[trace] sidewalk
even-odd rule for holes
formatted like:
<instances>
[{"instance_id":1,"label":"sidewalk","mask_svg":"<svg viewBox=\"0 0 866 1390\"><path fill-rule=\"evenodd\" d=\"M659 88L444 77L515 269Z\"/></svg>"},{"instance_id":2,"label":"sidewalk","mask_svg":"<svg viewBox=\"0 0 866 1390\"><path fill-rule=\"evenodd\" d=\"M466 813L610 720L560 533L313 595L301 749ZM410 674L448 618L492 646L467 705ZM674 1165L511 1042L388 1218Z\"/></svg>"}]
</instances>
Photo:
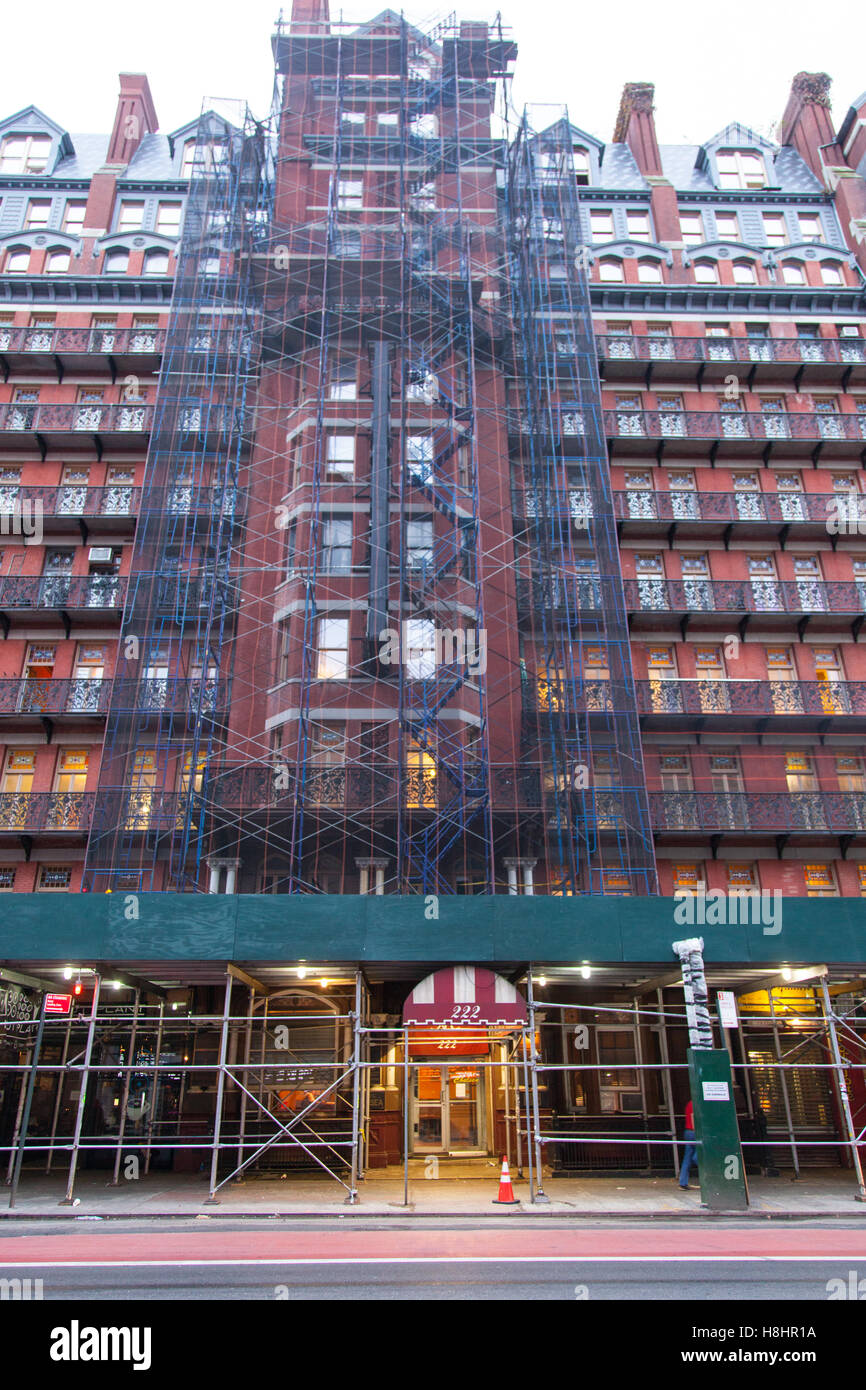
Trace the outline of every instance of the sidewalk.
<instances>
[{"instance_id":1,"label":"sidewalk","mask_svg":"<svg viewBox=\"0 0 866 1390\"><path fill-rule=\"evenodd\" d=\"M82 1218L324 1216L340 1217L413 1215L473 1218L518 1215L633 1219L716 1219L723 1214L702 1209L699 1189L681 1191L673 1177L545 1178L546 1204L530 1204L529 1183L512 1175L517 1206L497 1206L498 1164L440 1166L440 1177L425 1179L423 1163L411 1163L407 1207L401 1166L375 1170L359 1185L359 1203L345 1206L346 1190L326 1177L292 1175L228 1183L218 1191L218 1205L207 1205L208 1187L205 1175L155 1173L137 1181L122 1181L116 1188L109 1185L109 1173L84 1171L76 1179L74 1207L59 1205L65 1193L65 1174L23 1174L14 1211L8 1212L8 1189L0 1187L0 1220ZM849 1171L811 1174L796 1183L788 1176L749 1179L750 1211L731 1213L742 1219L866 1219L866 1204L856 1201L857 1187Z\"/></svg>"}]
</instances>

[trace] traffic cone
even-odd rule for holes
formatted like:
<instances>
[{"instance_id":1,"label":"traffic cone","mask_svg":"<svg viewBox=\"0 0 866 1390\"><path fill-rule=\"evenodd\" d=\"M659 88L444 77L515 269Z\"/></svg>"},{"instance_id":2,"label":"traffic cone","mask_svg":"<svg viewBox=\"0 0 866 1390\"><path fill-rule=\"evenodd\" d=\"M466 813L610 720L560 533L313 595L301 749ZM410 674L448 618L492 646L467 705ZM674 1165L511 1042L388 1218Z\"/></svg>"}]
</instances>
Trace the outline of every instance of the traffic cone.
<instances>
[{"instance_id":1,"label":"traffic cone","mask_svg":"<svg viewBox=\"0 0 866 1390\"><path fill-rule=\"evenodd\" d=\"M518 1205L519 1201L514 1197L507 1158L503 1155L498 1197L493 1200L493 1204Z\"/></svg>"}]
</instances>

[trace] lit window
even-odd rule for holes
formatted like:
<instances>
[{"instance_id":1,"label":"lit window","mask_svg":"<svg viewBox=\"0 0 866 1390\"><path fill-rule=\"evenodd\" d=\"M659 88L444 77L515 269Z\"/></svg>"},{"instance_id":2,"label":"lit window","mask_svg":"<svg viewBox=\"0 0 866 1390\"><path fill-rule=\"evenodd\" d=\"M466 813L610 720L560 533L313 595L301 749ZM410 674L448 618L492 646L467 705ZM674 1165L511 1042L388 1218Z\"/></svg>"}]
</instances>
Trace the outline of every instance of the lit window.
<instances>
[{"instance_id":1,"label":"lit window","mask_svg":"<svg viewBox=\"0 0 866 1390\"><path fill-rule=\"evenodd\" d=\"M27 274L29 270L30 258L30 249L19 249L10 251L7 255L4 269L7 274Z\"/></svg>"},{"instance_id":2,"label":"lit window","mask_svg":"<svg viewBox=\"0 0 866 1390\"><path fill-rule=\"evenodd\" d=\"M51 210L51 199L45 200L31 200L28 204L24 224L25 231L46 227L49 221Z\"/></svg>"},{"instance_id":3,"label":"lit window","mask_svg":"<svg viewBox=\"0 0 866 1390\"><path fill-rule=\"evenodd\" d=\"M169 252L161 250L153 250L146 253L144 260L143 275L167 275L169 265Z\"/></svg>"},{"instance_id":4,"label":"lit window","mask_svg":"<svg viewBox=\"0 0 866 1390\"><path fill-rule=\"evenodd\" d=\"M0 147L0 173L9 174L30 174L44 172L47 166L51 145L51 138L47 136L31 135L11 135L4 138Z\"/></svg>"},{"instance_id":5,"label":"lit window","mask_svg":"<svg viewBox=\"0 0 866 1390\"><path fill-rule=\"evenodd\" d=\"M45 273L50 274L63 274L68 272L70 264L70 252L67 250L58 250L48 254L45 264Z\"/></svg>"},{"instance_id":6,"label":"lit window","mask_svg":"<svg viewBox=\"0 0 866 1390\"><path fill-rule=\"evenodd\" d=\"M84 225L86 210L86 203L82 201L68 201L65 206L62 224L62 230L66 233L72 235L80 233Z\"/></svg>"},{"instance_id":7,"label":"lit window","mask_svg":"<svg viewBox=\"0 0 866 1390\"><path fill-rule=\"evenodd\" d=\"M735 284L756 284L756 279L755 269L751 262L741 261L735 261L733 264L733 276Z\"/></svg>"},{"instance_id":8,"label":"lit window","mask_svg":"<svg viewBox=\"0 0 866 1390\"><path fill-rule=\"evenodd\" d=\"M649 261L640 261L638 264L638 278L641 283L656 284L662 283L662 274L661 267L657 262Z\"/></svg>"},{"instance_id":9,"label":"lit window","mask_svg":"<svg viewBox=\"0 0 866 1390\"><path fill-rule=\"evenodd\" d=\"M696 282L702 284L714 284L718 283L718 273L716 264L714 262L701 260L694 263L694 274Z\"/></svg>"},{"instance_id":10,"label":"lit window","mask_svg":"<svg viewBox=\"0 0 866 1390\"><path fill-rule=\"evenodd\" d=\"M592 241L597 242L603 242L612 240L614 235L613 215L611 211L592 209L590 213L590 226Z\"/></svg>"},{"instance_id":11,"label":"lit window","mask_svg":"<svg viewBox=\"0 0 866 1390\"><path fill-rule=\"evenodd\" d=\"M704 233L703 218L701 212L682 212L679 219L682 239L685 245L694 245L702 243L705 238Z\"/></svg>"},{"instance_id":12,"label":"lit window","mask_svg":"<svg viewBox=\"0 0 866 1390\"><path fill-rule=\"evenodd\" d=\"M158 234L173 237L179 237L182 215L182 204L178 202L160 202L158 206L155 229Z\"/></svg>"},{"instance_id":13,"label":"lit window","mask_svg":"<svg viewBox=\"0 0 866 1390\"><path fill-rule=\"evenodd\" d=\"M788 239L784 214L768 213L763 213L764 243L769 246L778 246L786 243Z\"/></svg>"},{"instance_id":14,"label":"lit window","mask_svg":"<svg viewBox=\"0 0 866 1390\"><path fill-rule=\"evenodd\" d=\"M619 283L623 281L623 268L621 262L610 260L602 260L599 264L599 277L602 282L609 283Z\"/></svg>"},{"instance_id":15,"label":"lit window","mask_svg":"<svg viewBox=\"0 0 866 1390\"><path fill-rule=\"evenodd\" d=\"M121 247L106 252L103 264L103 274L123 274L127 272L129 263L129 252Z\"/></svg>"},{"instance_id":16,"label":"lit window","mask_svg":"<svg viewBox=\"0 0 866 1390\"><path fill-rule=\"evenodd\" d=\"M629 873L619 870L602 870L602 891L604 896L631 896L631 885ZM626 1085L625 1081L610 1082L610 1073L604 1073L603 1077L608 1080L608 1084ZM632 1073L625 1073L626 1077L633 1075ZM616 1035L606 1034L610 1037Z\"/></svg>"},{"instance_id":17,"label":"lit window","mask_svg":"<svg viewBox=\"0 0 866 1390\"><path fill-rule=\"evenodd\" d=\"M717 236L719 240L736 241L740 239L738 216L735 212L716 211L715 216Z\"/></svg>"},{"instance_id":18,"label":"lit window","mask_svg":"<svg viewBox=\"0 0 866 1390\"><path fill-rule=\"evenodd\" d=\"M120 232L128 232L140 230L142 226L145 206L143 201L123 201L120 206L116 230Z\"/></svg>"},{"instance_id":19,"label":"lit window","mask_svg":"<svg viewBox=\"0 0 866 1390\"><path fill-rule=\"evenodd\" d=\"M337 187L337 205L339 210L360 210L363 206L363 180L339 180Z\"/></svg>"},{"instance_id":20,"label":"lit window","mask_svg":"<svg viewBox=\"0 0 866 1390\"><path fill-rule=\"evenodd\" d=\"M804 878L807 897L837 897L837 890L832 865L828 864L804 864Z\"/></svg>"},{"instance_id":21,"label":"lit window","mask_svg":"<svg viewBox=\"0 0 866 1390\"><path fill-rule=\"evenodd\" d=\"M766 174L762 157L755 153L737 150L718 151L717 164L719 176L719 186L723 188L753 189L765 187L766 183Z\"/></svg>"},{"instance_id":22,"label":"lit window","mask_svg":"<svg viewBox=\"0 0 866 1390\"><path fill-rule=\"evenodd\" d=\"M335 679L346 679L348 672L349 623L348 618L335 618L329 617L320 619L318 624L317 661L317 680Z\"/></svg>"},{"instance_id":23,"label":"lit window","mask_svg":"<svg viewBox=\"0 0 866 1390\"><path fill-rule=\"evenodd\" d=\"M626 216L628 236L637 239L649 240L651 234L649 213L642 210L627 210Z\"/></svg>"},{"instance_id":24,"label":"lit window","mask_svg":"<svg viewBox=\"0 0 866 1390\"><path fill-rule=\"evenodd\" d=\"M792 261L788 261L783 264L782 270L784 283L793 286L801 286L806 284L804 265L800 262Z\"/></svg>"},{"instance_id":25,"label":"lit window","mask_svg":"<svg viewBox=\"0 0 866 1390\"><path fill-rule=\"evenodd\" d=\"M844 278L841 267L837 264L822 261L821 266L822 279L825 286L840 286L844 284Z\"/></svg>"},{"instance_id":26,"label":"lit window","mask_svg":"<svg viewBox=\"0 0 866 1390\"><path fill-rule=\"evenodd\" d=\"M355 454L355 439L354 435L336 434L327 437L327 474L347 481L352 479L354 474Z\"/></svg>"},{"instance_id":27,"label":"lit window","mask_svg":"<svg viewBox=\"0 0 866 1390\"><path fill-rule=\"evenodd\" d=\"M824 240L823 229L820 214L808 214L800 213L798 216L800 239L805 242L820 242Z\"/></svg>"},{"instance_id":28,"label":"lit window","mask_svg":"<svg viewBox=\"0 0 866 1390\"><path fill-rule=\"evenodd\" d=\"M730 862L727 866L727 891L730 896L740 896L755 891L758 885L757 872L754 864Z\"/></svg>"}]
</instances>

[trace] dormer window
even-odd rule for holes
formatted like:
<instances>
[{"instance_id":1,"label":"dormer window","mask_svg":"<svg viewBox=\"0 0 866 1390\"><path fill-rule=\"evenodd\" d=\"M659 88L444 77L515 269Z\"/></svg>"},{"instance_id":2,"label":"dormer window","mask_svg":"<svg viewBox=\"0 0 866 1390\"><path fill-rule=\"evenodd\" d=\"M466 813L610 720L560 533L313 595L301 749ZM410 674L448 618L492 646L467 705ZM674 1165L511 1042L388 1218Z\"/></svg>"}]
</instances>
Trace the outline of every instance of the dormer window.
<instances>
[{"instance_id":1,"label":"dormer window","mask_svg":"<svg viewBox=\"0 0 866 1390\"><path fill-rule=\"evenodd\" d=\"M739 150L720 150L717 156L717 164L720 188L737 189L757 189L765 187L767 182L763 158L757 153Z\"/></svg>"},{"instance_id":2,"label":"dormer window","mask_svg":"<svg viewBox=\"0 0 866 1390\"><path fill-rule=\"evenodd\" d=\"M4 138L0 147L0 173L9 174L34 174L44 172L47 167L51 146L51 137L43 135L9 135Z\"/></svg>"},{"instance_id":3,"label":"dormer window","mask_svg":"<svg viewBox=\"0 0 866 1390\"><path fill-rule=\"evenodd\" d=\"M590 183L590 170L589 155L587 149L579 146L575 146L572 152L575 175L577 184L585 186Z\"/></svg>"},{"instance_id":4,"label":"dormer window","mask_svg":"<svg viewBox=\"0 0 866 1390\"><path fill-rule=\"evenodd\" d=\"M196 154L196 140L193 138L185 142L183 149L183 158L180 173L182 178L191 178Z\"/></svg>"}]
</instances>

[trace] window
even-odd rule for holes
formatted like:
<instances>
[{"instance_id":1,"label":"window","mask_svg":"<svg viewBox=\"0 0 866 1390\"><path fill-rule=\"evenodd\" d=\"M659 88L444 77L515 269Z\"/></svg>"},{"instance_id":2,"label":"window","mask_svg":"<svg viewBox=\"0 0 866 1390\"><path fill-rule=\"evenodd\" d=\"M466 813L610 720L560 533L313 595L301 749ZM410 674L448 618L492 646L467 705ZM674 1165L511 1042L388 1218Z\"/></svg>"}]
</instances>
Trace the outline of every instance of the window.
<instances>
[{"instance_id":1,"label":"window","mask_svg":"<svg viewBox=\"0 0 866 1390\"><path fill-rule=\"evenodd\" d=\"M137 231L142 229L145 205L143 201L121 201L116 226L117 232L128 232Z\"/></svg>"},{"instance_id":2,"label":"window","mask_svg":"<svg viewBox=\"0 0 866 1390\"><path fill-rule=\"evenodd\" d=\"M27 274L29 270L31 250L27 249L14 249L9 251L6 258L4 269L7 274Z\"/></svg>"},{"instance_id":3,"label":"window","mask_svg":"<svg viewBox=\"0 0 866 1390\"><path fill-rule=\"evenodd\" d=\"M70 261L70 252L67 250L58 250L49 253L46 258L45 265L45 274L64 274L69 271Z\"/></svg>"},{"instance_id":4,"label":"window","mask_svg":"<svg viewBox=\"0 0 866 1390\"><path fill-rule=\"evenodd\" d=\"M733 212L716 211L715 216L717 239L722 240L731 240L736 241L740 239L738 215Z\"/></svg>"},{"instance_id":5,"label":"window","mask_svg":"<svg viewBox=\"0 0 866 1390\"><path fill-rule=\"evenodd\" d=\"M803 868L806 897L834 897L838 896L832 865L828 864L805 864Z\"/></svg>"},{"instance_id":6,"label":"window","mask_svg":"<svg viewBox=\"0 0 866 1390\"><path fill-rule=\"evenodd\" d=\"M151 250L146 253L144 259L143 274L148 276L167 275L169 266L169 252L162 250ZM206 274L208 262L206 260L205 265Z\"/></svg>"},{"instance_id":7,"label":"window","mask_svg":"<svg viewBox=\"0 0 866 1390\"><path fill-rule=\"evenodd\" d=\"M129 252L122 248L116 248L106 252L103 263L103 274L126 274L129 264Z\"/></svg>"},{"instance_id":8,"label":"window","mask_svg":"<svg viewBox=\"0 0 866 1390\"><path fill-rule=\"evenodd\" d=\"M363 206L363 180L339 180L337 187L337 206L339 210L360 210Z\"/></svg>"},{"instance_id":9,"label":"window","mask_svg":"<svg viewBox=\"0 0 866 1390\"><path fill-rule=\"evenodd\" d=\"M410 568L418 568L422 566L432 558L433 535L433 524L432 519L407 520L406 527L406 547L407 563Z\"/></svg>"},{"instance_id":10,"label":"window","mask_svg":"<svg viewBox=\"0 0 866 1390\"><path fill-rule=\"evenodd\" d=\"M328 398L332 400L353 401L357 399L356 362L354 358L340 358L331 364L329 375Z\"/></svg>"},{"instance_id":11,"label":"window","mask_svg":"<svg viewBox=\"0 0 866 1390\"><path fill-rule=\"evenodd\" d=\"M590 180L590 168L588 151L584 147L574 146L572 153L573 165L577 184L585 186L589 184Z\"/></svg>"},{"instance_id":12,"label":"window","mask_svg":"<svg viewBox=\"0 0 866 1390\"><path fill-rule=\"evenodd\" d=\"M778 213L763 213L763 221L764 243L768 246L776 246L786 244L788 240L786 224L784 214Z\"/></svg>"},{"instance_id":13,"label":"window","mask_svg":"<svg viewBox=\"0 0 866 1390\"><path fill-rule=\"evenodd\" d=\"M32 230L46 227L49 222L52 204L50 199L42 200L29 200L26 211L24 225L24 230Z\"/></svg>"},{"instance_id":14,"label":"window","mask_svg":"<svg viewBox=\"0 0 866 1390\"><path fill-rule=\"evenodd\" d=\"M326 574L347 574L351 572L352 557L353 522L351 517L324 519L322 533L322 571Z\"/></svg>"},{"instance_id":15,"label":"window","mask_svg":"<svg viewBox=\"0 0 866 1390\"><path fill-rule=\"evenodd\" d=\"M662 272L660 264L654 261L641 260L638 264L638 278L641 283L658 284L662 283Z\"/></svg>"},{"instance_id":16,"label":"window","mask_svg":"<svg viewBox=\"0 0 866 1390\"><path fill-rule=\"evenodd\" d=\"M67 867L43 865L40 867L37 891L68 891L71 884L71 869Z\"/></svg>"},{"instance_id":17,"label":"window","mask_svg":"<svg viewBox=\"0 0 866 1390\"><path fill-rule=\"evenodd\" d=\"M182 214L182 204L178 202L160 202L158 206L155 229L158 234L177 238L180 234Z\"/></svg>"},{"instance_id":18,"label":"window","mask_svg":"<svg viewBox=\"0 0 866 1390\"><path fill-rule=\"evenodd\" d=\"M407 679L416 680L428 679L435 675L437 650L437 634L435 625L430 619L406 619L404 628L406 649L403 654Z\"/></svg>"},{"instance_id":19,"label":"window","mask_svg":"<svg viewBox=\"0 0 866 1390\"><path fill-rule=\"evenodd\" d=\"M88 751L84 749L61 749L58 756L54 790L58 793L79 793L85 791L89 761Z\"/></svg>"},{"instance_id":20,"label":"window","mask_svg":"<svg viewBox=\"0 0 866 1390\"><path fill-rule=\"evenodd\" d=\"M651 235L649 211L640 210L627 210L626 215L627 231L630 238L649 240Z\"/></svg>"},{"instance_id":21,"label":"window","mask_svg":"<svg viewBox=\"0 0 866 1390\"><path fill-rule=\"evenodd\" d=\"M382 137L387 137L393 134L397 131L399 124L399 114L396 112L382 112L377 114L377 134Z\"/></svg>"},{"instance_id":22,"label":"window","mask_svg":"<svg viewBox=\"0 0 866 1390\"><path fill-rule=\"evenodd\" d=\"M826 261L821 263L821 272L824 285L831 286L839 286L844 285L845 281L842 269L840 265Z\"/></svg>"},{"instance_id":23,"label":"window","mask_svg":"<svg viewBox=\"0 0 866 1390\"><path fill-rule=\"evenodd\" d=\"M0 173L9 174L30 174L44 172L47 167L51 146L51 137L42 135L9 135L3 139L0 149Z\"/></svg>"},{"instance_id":24,"label":"window","mask_svg":"<svg viewBox=\"0 0 866 1390\"><path fill-rule=\"evenodd\" d=\"M589 214L591 238L594 242L603 242L612 240L614 236L613 212L604 210L591 209Z\"/></svg>"},{"instance_id":25,"label":"window","mask_svg":"<svg viewBox=\"0 0 866 1390\"><path fill-rule=\"evenodd\" d=\"M782 267L783 280L785 284L795 286L801 286L806 284L805 269L803 263L796 261L785 261Z\"/></svg>"},{"instance_id":26,"label":"window","mask_svg":"<svg viewBox=\"0 0 866 1390\"><path fill-rule=\"evenodd\" d=\"M824 240L821 216L817 213L798 214L799 231L801 241L820 242Z\"/></svg>"},{"instance_id":27,"label":"window","mask_svg":"<svg viewBox=\"0 0 866 1390\"><path fill-rule=\"evenodd\" d=\"M703 217L700 212L682 212L679 219L682 239L685 245L692 245L701 244L705 239Z\"/></svg>"},{"instance_id":28,"label":"window","mask_svg":"<svg viewBox=\"0 0 866 1390\"><path fill-rule=\"evenodd\" d=\"M754 266L751 262L745 261L735 261L733 264L733 277L736 284L752 285L756 283L756 275Z\"/></svg>"},{"instance_id":29,"label":"window","mask_svg":"<svg viewBox=\"0 0 866 1390\"><path fill-rule=\"evenodd\" d=\"M364 130L366 117L364 111L343 111L341 114L341 126L345 134L363 134Z\"/></svg>"},{"instance_id":30,"label":"window","mask_svg":"<svg viewBox=\"0 0 866 1390\"><path fill-rule=\"evenodd\" d=\"M763 188L766 184L766 174L762 157L755 153L736 150L718 151L717 164L719 179L719 186L723 188L752 189Z\"/></svg>"},{"instance_id":31,"label":"window","mask_svg":"<svg viewBox=\"0 0 866 1390\"><path fill-rule=\"evenodd\" d=\"M706 885L703 864L674 864L672 870L674 895L694 895L705 892Z\"/></svg>"},{"instance_id":32,"label":"window","mask_svg":"<svg viewBox=\"0 0 866 1390\"><path fill-rule=\"evenodd\" d=\"M437 772L435 760L414 740L409 740L406 754L405 791L405 804L408 809L436 808L436 780Z\"/></svg>"},{"instance_id":33,"label":"window","mask_svg":"<svg viewBox=\"0 0 866 1390\"><path fill-rule=\"evenodd\" d=\"M623 281L623 268L621 262L608 259L604 259L599 264L599 277L602 282L607 283L619 283Z\"/></svg>"},{"instance_id":34,"label":"window","mask_svg":"<svg viewBox=\"0 0 866 1390\"><path fill-rule=\"evenodd\" d=\"M14 891L15 874L16 872L14 868L2 868L0 871L0 891Z\"/></svg>"},{"instance_id":35,"label":"window","mask_svg":"<svg viewBox=\"0 0 866 1390\"><path fill-rule=\"evenodd\" d=\"M694 274L696 282L700 284L714 284L718 283L718 272L716 264L710 261L701 260L694 262Z\"/></svg>"},{"instance_id":36,"label":"window","mask_svg":"<svg viewBox=\"0 0 866 1390\"><path fill-rule=\"evenodd\" d=\"M86 203L82 201L68 201L65 205L62 223L62 229L66 234L75 235L80 233L84 225L86 209Z\"/></svg>"},{"instance_id":37,"label":"window","mask_svg":"<svg viewBox=\"0 0 866 1390\"><path fill-rule=\"evenodd\" d=\"M181 177L188 178L192 176L195 159L196 149L196 143L195 139L190 139L185 142L183 149L183 156L181 168Z\"/></svg>"},{"instance_id":38,"label":"window","mask_svg":"<svg viewBox=\"0 0 866 1390\"><path fill-rule=\"evenodd\" d=\"M354 476L355 454L355 436L346 434L335 434L327 437L326 471L329 477L336 477L350 482Z\"/></svg>"},{"instance_id":39,"label":"window","mask_svg":"<svg viewBox=\"0 0 866 1390\"><path fill-rule=\"evenodd\" d=\"M727 866L727 891L730 896L741 897L756 891L758 884L757 870L754 864L730 862Z\"/></svg>"},{"instance_id":40,"label":"window","mask_svg":"<svg viewBox=\"0 0 866 1390\"><path fill-rule=\"evenodd\" d=\"M318 625L317 652L317 680L337 679L346 679L348 673L349 619L328 617L319 620Z\"/></svg>"},{"instance_id":41,"label":"window","mask_svg":"<svg viewBox=\"0 0 866 1390\"><path fill-rule=\"evenodd\" d=\"M4 794L29 793L32 789L32 785L35 772L35 750L27 749L9 750L0 791ZM5 813L0 824L6 825ZM17 813L13 806L11 813L15 817ZM26 815L26 811L23 807L20 814Z\"/></svg>"}]
</instances>

